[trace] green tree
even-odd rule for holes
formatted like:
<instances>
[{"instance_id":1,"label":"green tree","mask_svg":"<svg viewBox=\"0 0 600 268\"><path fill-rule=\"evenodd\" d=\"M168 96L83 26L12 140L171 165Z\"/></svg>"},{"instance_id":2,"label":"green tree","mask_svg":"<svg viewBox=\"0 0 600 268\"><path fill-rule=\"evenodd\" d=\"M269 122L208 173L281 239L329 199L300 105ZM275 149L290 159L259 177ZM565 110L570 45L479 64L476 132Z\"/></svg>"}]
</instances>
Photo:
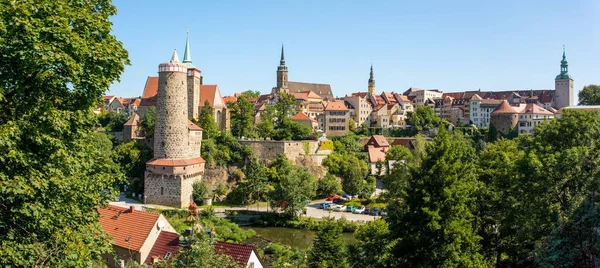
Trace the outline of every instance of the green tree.
<instances>
[{"instance_id":1,"label":"green tree","mask_svg":"<svg viewBox=\"0 0 600 268\"><path fill-rule=\"evenodd\" d=\"M219 134L219 130L217 125L215 119L212 114L212 109L208 101L206 99L205 103L200 112L199 118L200 120L200 126L202 127L203 131L203 139L216 138Z\"/></svg>"},{"instance_id":2,"label":"green tree","mask_svg":"<svg viewBox=\"0 0 600 268\"><path fill-rule=\"evenodd\" d=\"M578 93L579 103L579 105L600 105L600 85L587 85Z\"/></svg>"},{"instance_id":3,"label":"green tree","mask_svg":"<svg viewBox=\"0 0 600 268\"><path fill-rule=\"evenodd\" d=\"M203 199L205 195L209 194L210 188L206 184L199 182L194 182L193 185L192 198L196 204L201 205L203 204Z\"/></svg>"},{"instance_id":4,"label":"green tree","mask_svg":"<svg viewBox=\"0 0 600 268\"><path fill-rule=\"evenodd\" d=\"M113 132L123 131L124 125L127 121L128 120L123 113L107 112L103 112L98 116L98 120L101 126L104 127L105 131L110 131L108 132L115 131Z\"/></svg>"},{"instance_id":5,"label":"green tree","mask_svg":"<svg viewBox=\"0 0 600 268\"><path fill-rule=\"evenodd\" d=\"M389 215L390 229L394 238L399 238L394 252L400 267L479 267L484 266L483 257L479 252L479 237L473 227L474 223L473 208L475 202L474 193L478 187L476 167L473 162L475 156L473 148L461 136L452 136L442 129L434 141L433 146L427 146L427 155L420 168L410 169L407 187L404 191L405 195L402 199L391 202Z\"/></svg>"},{"instance_id":6,"label":"green tree","mask_svg":"<svg viewBox=\"0 0 600 268\"><path fill-rule=\"evenodd\" d=\"M357 128L357 124L355 120L352 118L350 118L348 122L349 122L349 131L354 132L355 132Z\"/></svg>"},{"instance_id":7,"label":"green tree","mask_svg":"<svg viewBox=\"0 0 600 268\"><path fill-rule=\"evenodd\" d=\"M254 131L254 104L248 101L246 96L243 95L238 97L236 103L230 103L228 108L229 108L231 116L231 132L233 136L238 137L255 137L256 135Z\"/></svg>"},{"instance_id":8,"label":"green tree","mask_svg":"<svg viewBox=\"0 0 600 268\"><path fill-rule=\"evenodd\" d=\"M110 17L116 13L115 7L108 1L86 1L75 4L67 1L25 0L0 3L0 82L0 209L0 265L4 267L90 267L112 248L99 224L96 208L106 205L116 194L115 186L125 178L106 150L108 142L104 137L101 143L94 131L97 124L97 116L91 112L109 86L118 79L128 61L127 52L112 33Z\"/></svg>"},{"instance_id":9,"label":"green tree","mask_svg":"<svg viewBox=\"0 0 600 268\"><path fill-rule=\"evenodd\" d=\"M121 170L129 180L128 191L132 193L144 193L144 173L146 169L146 164L153 156L152 150L143 144L136 141L132 141L127 143L122 143L115 147L112 152L112 157L114 161L120 165Z\"/></svg>"},{"instance_id":10,"label":"green tree","mask_svg":"<svg viewBox=\"0 0 600 268\"><path fill-rule=\"evenodd\" d=\"M243 92L240 94L244 96L247 98L258 98L260 95L260 91L247 90Z\"/></svg>"},{"instance_id":11,"label":"green tree","mask_svg":"<svg viewBox=\"0 0 600 268\"><path fill-rule=\"evenodd\" d=\"M326 197L332 194L338 193L342 190L340 182L334 176L327 172L326 176L319 180L318 179L317 186L317 196L320 197Z\"/></svg>"},{"instance_id":12,"label":"green tree","mask_svg":"<svg viewBox=\"0 0 600 268\"><path fill-rule=\"evenodd\" d=\"M281 157L279 162L274 162L271 167L274 170L273 173L275 177L271 179L274 188L269 195L269 202L272 207L282 208L284 213L289 217L296 218L304 208L316 194L316 178L305 169L292 166L285 157Z\"/></svg>"},{"instance_id":13,"label":"green tree","mask_svg":"<svg viewBox=\"0 0 600 268\"><path fill-rule=\"evenodd\" d=\"M244 188L246 189L246 194L252 201L257 202L263 200L265 200L269 190L268 183L268 171L266 166L265 166L256 159L251 159L247 165L243 169L244 175L245 173L246 184Z\"/></svg>"},{"instance_id":14,"label":"green tree","mask_svg":"<svg viewBox=\"0 0 600 268\"><path fill-rule=\"evenodd\" d=\"M308 256L308 263L309 267L318 267L323 268L332 267L349 267L347 260L347 249L345 244L341 238L342 228L332 217L326 217L319 225L316 235L314 239L313 246L310 250Z\"/></svg>"},{"instance_id":15,"label":"green tree","mask_svg":"<svg viewBox=\"0 0 600 268\"><path fill-rule=\"evenodd\" d=\"M363 267L368 268L373 267L395 267L395 261L392 250L396 241L390 240L390 234L389 225L384 219L378 219L358 227L354 234L357 240L357 243L349 247L350 257L349 255L349 260L353 267Z\"/></svg>"},{"instance_id":16,"label":"green tree","mask_svg":"<svg viewBox=\"0 0 600 268\"><path fill-rule=\"evenodd\" d=\"M264 138L272 138L275 132L275 127L273 122L274 118L274 107L272 106L267 106L264 112L260 115L261 119L260 123L257 124L257 130L259 137Z\"/></svg>"},{"instance_id":17,"label":"green tree","mask_svg":"<svg viewBox=\"0 0 600 268\"><path fill-rule=\"evenodd\" d=\"M346 193L357 194L366 194L368 189L367 181L365 179L368 173L368 167L365 161L361 161L356 157L351 155L347 155L346 160L346 168L342 172L342 188Z\"/></svg>"},{"instance_id":18,"label":"green tree","mask_svg":"<svg viewBox=\"0 0 600 268\"><path fill-rule=\"evenodd\" d=\"M418 131L427 130L437 127L441 124L440 118L437 116L432 108L428 106L422 106L416 108L414 112L408 114L407 124L411 126Z\"/></svg>"},{"instance_id":19,"label":"green tree","mask_svg":"<svg viewBox=\"0 0 600 268\"><path fill-rule=\"evenodd\" d=\"M406 163L411 162L413 157L412 152L407 148L403 146L391 146L391 147L386 153L386 160L389 161L393 160L394 161L403 161Z\"/></svg>"},{"instance_id":20,"label":"green tree","mask_svg":"<svg viewBox=\"0 0 600 268\"><path fill-rule=\"evenodd\" d=\"M151 138L154 136L154 132L156 121L156 110L155 106L151 106L146 112L141 123L141 126L143 131L146 138Z\"/></svg>"}]
</instances>

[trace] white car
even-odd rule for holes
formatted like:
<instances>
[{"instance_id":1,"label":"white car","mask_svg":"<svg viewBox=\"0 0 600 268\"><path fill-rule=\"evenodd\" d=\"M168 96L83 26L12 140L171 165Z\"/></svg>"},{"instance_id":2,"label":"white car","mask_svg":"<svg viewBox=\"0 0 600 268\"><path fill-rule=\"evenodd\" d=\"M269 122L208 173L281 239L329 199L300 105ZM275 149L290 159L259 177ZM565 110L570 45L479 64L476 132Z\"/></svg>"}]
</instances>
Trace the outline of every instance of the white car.
<instances>
[{"instance_id":1,"label":"white car","mask_svg":"<svg viewBox=\"0 0 600 268\"><path fill-rule=\"evenodd\" d=\"M342 212L346 210L346 206L342 205L337 205L334 209L334 211Z\"/></svg>"},{"instance_id":2,"label":"white car","mask_svg":"<svg viewBox=\"0 0 600 268\"><path fill-rule=\"evenodd\" d=\"M365 208L365 206L359 206L361 207L357 207L353 212L355 214L362 214L364 212Z\"/></svg>"}]
</instances>

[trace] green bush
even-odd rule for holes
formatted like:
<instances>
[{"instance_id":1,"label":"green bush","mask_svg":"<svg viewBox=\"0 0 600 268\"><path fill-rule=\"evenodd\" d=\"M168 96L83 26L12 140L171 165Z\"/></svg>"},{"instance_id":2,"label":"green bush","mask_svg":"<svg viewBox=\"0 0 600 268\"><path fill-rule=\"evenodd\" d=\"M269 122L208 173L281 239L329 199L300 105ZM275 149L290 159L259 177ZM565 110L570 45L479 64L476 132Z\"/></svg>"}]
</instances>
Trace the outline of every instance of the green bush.
<instances>
[{"instance_id":1,"label":"green bush","mask_svg":"<svg viewBox=\"0 0 600 268\"><path fill-rule=\"evenodd\" d=\"M203 204L203 196L209 192L209 188L206 184L199 182L194 182L193 185L193 192L192 194L194 202L199 205Z\"/></svg>"},{"instance_id":2,"label":"green bush","mask_svg":"<svg viewBox=\"0 0 600 268\"><path fill-rule=\"evenodd\" d=\"M275 254L279 253L284 249L283 246L282 246L278 244L271 244L270 246L265 249L264 253L267 254Z\"/></svg>"}]
</instances>

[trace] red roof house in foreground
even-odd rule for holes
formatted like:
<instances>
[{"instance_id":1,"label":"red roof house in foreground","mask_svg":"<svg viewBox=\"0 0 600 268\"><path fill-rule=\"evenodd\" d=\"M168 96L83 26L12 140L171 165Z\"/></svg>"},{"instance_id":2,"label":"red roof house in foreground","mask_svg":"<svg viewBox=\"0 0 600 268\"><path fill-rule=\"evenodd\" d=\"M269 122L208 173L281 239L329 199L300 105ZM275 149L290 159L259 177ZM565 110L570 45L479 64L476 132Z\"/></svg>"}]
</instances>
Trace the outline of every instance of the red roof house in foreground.
<instances>
[{"instance_id":1,"label":"red roof house in foreground","mask_svg":"<svg viewBox=\"0 0 600 268\"><path fill-rule=\"evenodd\" d=\"M224 254L230 256L240 265L244 267L255 268L261 268L266 267L258 256L256 249L252 246L248 245L238 244L223 242L214 242L213 244L217 254Z\"/></svg>"}]
</instances>

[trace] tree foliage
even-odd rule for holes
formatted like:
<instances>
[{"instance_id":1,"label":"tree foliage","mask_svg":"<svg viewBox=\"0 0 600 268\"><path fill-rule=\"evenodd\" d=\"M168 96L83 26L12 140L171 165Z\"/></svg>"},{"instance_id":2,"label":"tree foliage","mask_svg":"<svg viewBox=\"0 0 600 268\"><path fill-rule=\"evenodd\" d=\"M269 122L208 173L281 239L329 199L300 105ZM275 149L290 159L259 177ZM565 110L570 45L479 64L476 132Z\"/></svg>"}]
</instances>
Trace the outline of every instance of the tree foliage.
<instances>
[{"instance_id":1,"label":"tree foliage","mask_svg":"<svg viewBox=\"0 0 600 268\"><path fill-rule=\"evenodd\" d=\"M103 112L98 116L98 120L100 124L105 130L106 131L113 131L115 132L122 131L124 127L124 125L127 121L127 119L123 113L109 112Z\"/></svg>"},{"instance_id":2,"label":"tree foliage","mask_svg":"<svg viewBox=\"0 0 600 268\"><path fill-rule=\"evenodd\" d=\"M475 267L484 266L483 258L479 252L479 238L473 227L474 220L473 209L475 199L474 194L478 187L477 176L474 162L474 151L461 137L453 136L442 130L435 139L433 145L427 147L427 155L419 169L410 169L407 186L403 193L402 202L394 202L390 212L390 228L393 236L398 238L394 253L400 266L407 267Z\"/></svg>"},{"instance_id":3,"label":"tree foliage","mask_svg":"<svg viewBox=\"0 0 600 268\"><path fill-rule=\"evenodd\" d=\"M203 130L203 139L216 138L219 134L219 130L215 119L212 115L213 111L207 99L204 105L201 110L199 116L199 123Z\"/></svg>"},{"instance_id":4,"label":"tree foliage","mask_svg":"<svg viewBox=\"0 0 600 268\"><path fill-rule=\"evenodd\" d=\"M342 228L333 218L327 216L319 225L316 236L313 243L313 246L310 250L308 256L308 261L309 267L320 267L325 268L332 267L349 267L347 260L347 250L346 246L341 238Z\"/></svg>"},{"instance_id":5,"label":"tree foliage","mask_svg":"<svg viewBox=\"0 0 600 268\"><path fill-rule=\"evenodd\" d=\"M154 136L154 132L156 121L156 108L155 106L151 106L146 112L141 123L141 127L143 131L146 138L151 138Z\"/></svg>"},{"instance_id":6,"label":"tree foliage","mask_svg":"<svg viewBox=\"0 0 600 268\"><path fill-rule=\"evenodd\" d=\"M356 244L350 246L350 253L349 260L353 267L363 267L368 268L373 267L396 267L394 257L391 253L395 243L391 237L388 222L383 219L378 219L359 227L354 234L357 240Z\"/></svg>"},{"instance_id":7,"label":"tree foliage","mask_svg":"<svg viewBox=\"0 0 600 268\"><path fill-rule=\"evenodd\" d=\"M341 192L342 188L340 183L332 174L328 173L324 177L317 182L317 192L316 196L319 197L324 197L322 198L329 196L329 195Z\"/></svg>"},{"instance_id":8,"label":"tree foliage","mask_svg":"<svg viewBox=\"0 0 600 268\"><path fill-rule=\"evenodd\" d=\"M112 152L112 157L115 162L119 164L122 171L128 179L129 186L127 188L130 193L144 193L144 172L146 169L146 164L153 156L152 150L140 142L132 141L127 143L122 143L115 147Z\"/></svg>"},{"instance_id":9,"label":"tree foliage","mask_svg":"<svg viewBox=\"0 0 600 268\"><path fill-rule=\"evenodd\" d=\"M248 98L244 95L238 97L236 103L229 103L228 107L230 111L231 123L231 131L232 135L239 138L241 137L252 138L257 136L254 130L254 104L248 100Z\"/></svg>"},{"instance_id":10,"label":"tree foliage","mask_svg":"<svg viewBox=\"0 0 600 268\"><path fill-rule=\"evenodd\" d=\"M579 103L579 105L600 105L600 85L587 85L578 93Z\"/></svg>"},{"instance_id":11,"label":"tree foliage","mask_svg":"<svg viewBox=\"0 0 600 268\"><path fill-rule=\"evenodd\" d=\"M273 162L271 166L272 171L271 182L274 188L269 195L269 202L272 207L281 208L286 215L293 218L298 217L304 208L316 194L316 178L305 169L293 166L283 155L278 160Z\"/></svg>"},{"instance_id":12,"label":"tree foliage","mask_svg":"<svg viewBox=\"0 0 600 268\"><path fill-rule=\"evenodd\" d=\"M115 7L108 1L86 1L75 4L65 1L5 1L0 4L0 89L0 153L0 220L0 265L7 267L58 267L91 266L104 253L110 251L110 245L97 221L98 215L95 209L104 205L115 196L115 185L123 180L118 166L111 160L107 137L94 133L97 122L96 116L91 111L112 82L118 79L128 61L127 52L111 32L110 16L116 13Z\"/></svg>"},{"instance_id":13,"label":"tree foliage","mask_svg":"<svg viewBox=\"0 0 600 268\"><path fill-rule=\"evenodd\" d=\"M414 112L408 113L407 124L411 126L418 131L427 130L434 128L440 125L441 119L437 116L432 108L428 106L422 106L416 108Z\"/></svg>"},{"instance_id":14,"label":"tree foliage","mask_svg":"<svg viewBox=\"0 0 600 268\"><path fill-rule=\"evenodd\" d=\"M161 268L178 267L197 267L206 268L210 267L233 268L242 268L231 256L224 254L218 254L206 234L200 233L193 241L189 247L181 247L173 259L168 262L162 261L156 264L153 264L153 267Z\"/></svg>"}]
</instances>

